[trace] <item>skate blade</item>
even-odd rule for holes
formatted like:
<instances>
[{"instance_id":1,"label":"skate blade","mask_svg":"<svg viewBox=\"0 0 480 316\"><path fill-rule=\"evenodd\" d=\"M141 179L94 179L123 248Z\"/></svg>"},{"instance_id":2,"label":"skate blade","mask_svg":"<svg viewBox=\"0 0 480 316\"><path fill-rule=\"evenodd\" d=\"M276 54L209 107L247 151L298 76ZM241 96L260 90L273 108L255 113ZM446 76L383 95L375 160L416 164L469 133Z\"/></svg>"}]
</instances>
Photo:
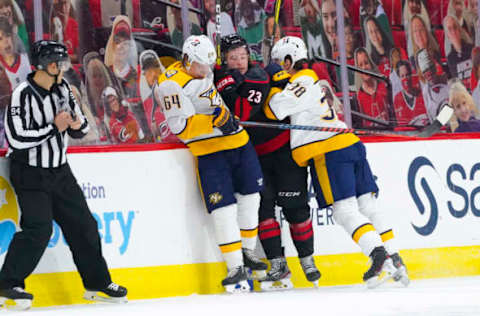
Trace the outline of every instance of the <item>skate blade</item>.
<instances>
[{"instance_id":1,"label":"skate blade","mask_svg":"<svg viewBox=\"0 0 480 316\"><path fill-rule=\"evenodd\" d=\"M368 289L372 289L377 287L385 283L393 278L399 273L399 270L395 268L391 259L390 258L385 261L382 268L382 271L379 276L377 276L373 277L366 281L367 287Z\"/></svg>"},{"instance_id":2,"label":"skate blade","mask_svg":"<svg viewBox=\"0 0 480 316\"><path fill-rule=\"evenodd\" d=\"M249 279L254 280L261 280L265 278L267 274L266 275L266 270L251 270L249 273Z\"/></svg>"},{"instance_id":3,"label":"skate blade","mask_svg":"<svg viewBox=\"0 0 480 316\"><path fill-rule=\"evenodd\" d=\"M288 290L293 288L293 285L290 279L281 279L283 280L273 281L264 281L260 282L260 286L261 290L266 292L271 291L277 291Z\"/></svg>"},{"instance_id":4,"label":"skate blade","mask_svg":"<svg viewBox=\"0 0 480 316\"><path fill-rule=\"evenodd\" d=\"M385 283L391 279L392 279L392 276L390 275L386 275L383 277L378 277L378 276L371 278L370 279L366 281L367 288L369 289L373 289Z\"/></svg>"},{"instance_id":5,"label":"skate blade","mask_svg":"<svg viewBox=\"0 0 480 316\"><path fill-rule=\"evenodd\" d=\"M410 281L405 267L403 266L399 268L398 268L393 277L394 281L399 282L406 287L409 285Z\"/></svg>"},{"instance_id":6,"label":"skate blade","mask_svg":"<svg viewBox=\"0 0 480 316\"><path fill-rule=\"evenodd\" d=\"M226 292L230 294L235 294L249 292L251 288L250 287L247 280L243 280L238 283L234 284L226 285L225 288Z\"/></svg>"},{"instance_id":7,"label":"skate blade","mask_svg":"<svg viewBox=\"0 0 480 316\"><path fill-rule=\"evenodd\" d=\"M27 310L31 308L32 300L26 299L22 299L12 300L5 298L1 297L3 298L0 298L0 310L4 309L18 311L23 311Z\"/></svg>"},{"instance_id":8,"label":"skate blade","mask_svg":"<svg viewBox=\"0 0 480 316\"><path fill-rule=\"evenodd\" d=\"M114 297L104 296L97 293L99 292L93 291L86 291L83 297L84 299L92 301L106 302L111 303L127 303L128 301L127 297Z\"/></svg>"},{"instance_id":9,"label":"skate blade","mask_svg":"<svg viewBox=\"0 0 480 316\"><path fill-rule=\"evenodd\" d=\"M319 288L319 280L315 280L317 281L311 281L312 285L313 283L314 288Z\"/></svg>"}]
</instances>

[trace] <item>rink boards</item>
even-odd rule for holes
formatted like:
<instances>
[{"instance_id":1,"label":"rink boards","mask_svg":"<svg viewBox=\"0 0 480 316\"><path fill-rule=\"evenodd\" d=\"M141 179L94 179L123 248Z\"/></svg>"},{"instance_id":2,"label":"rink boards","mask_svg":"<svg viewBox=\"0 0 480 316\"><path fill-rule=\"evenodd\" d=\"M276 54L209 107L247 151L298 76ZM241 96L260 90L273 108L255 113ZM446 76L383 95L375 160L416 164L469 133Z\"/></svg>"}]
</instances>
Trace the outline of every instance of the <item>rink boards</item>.
<instances>
[{"instance_id":1,"label":"rink boards","mask_svg":"<svg viewBox=\"0 0 480 316\"><path fill-rule=\"evenodd\" d=\"M98 222L105 257L111 269L114 281L128 287L130 299L137 299L223 292L220 282L225 274L225 267L215 243L212 225L203 207L195 175L195 161L185 148L167 150L76 153L69 155L69 161L94 215ZM480 159L478 153L480 139L366 143L370 163L380 188L378 207L389 214L402 255L413 279L480 275ZM342 228L334 224L330 209L317 209L313 198L311 203L315 237L315 258L322 275L319 285L335 285L361 283L361 278L367 267L367 260ZM27 289L35 294L34 306L60 305L82 303L83 288L60 229L56 224L49 245L34 274L27 281ZM7 160L0 157L0 264L4 259L6 250L19 221L18 204L8 180ZM282 220L282 232L294 284L299 287L309 286L301 272L286 222Z\"/></svg>"}]
</instances>

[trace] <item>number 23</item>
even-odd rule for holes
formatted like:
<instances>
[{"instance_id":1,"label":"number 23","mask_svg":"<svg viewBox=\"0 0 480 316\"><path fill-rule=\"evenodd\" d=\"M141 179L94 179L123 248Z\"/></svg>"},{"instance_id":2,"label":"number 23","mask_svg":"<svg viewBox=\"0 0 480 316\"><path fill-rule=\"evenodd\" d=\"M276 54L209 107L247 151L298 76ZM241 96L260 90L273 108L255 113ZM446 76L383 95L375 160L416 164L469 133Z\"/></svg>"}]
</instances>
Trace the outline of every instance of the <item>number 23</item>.
<instances>
[{"instance_id":1,"label":"number 23","mask_svg":"<svg viewBox=\"0 0 480 316\"><path fill-rule=\"evenodd\" d=\"M255 90L249 90L249 95L247 99L249 102L260 103L262 99L262 92Z\"/></svg>"}]
</instances>

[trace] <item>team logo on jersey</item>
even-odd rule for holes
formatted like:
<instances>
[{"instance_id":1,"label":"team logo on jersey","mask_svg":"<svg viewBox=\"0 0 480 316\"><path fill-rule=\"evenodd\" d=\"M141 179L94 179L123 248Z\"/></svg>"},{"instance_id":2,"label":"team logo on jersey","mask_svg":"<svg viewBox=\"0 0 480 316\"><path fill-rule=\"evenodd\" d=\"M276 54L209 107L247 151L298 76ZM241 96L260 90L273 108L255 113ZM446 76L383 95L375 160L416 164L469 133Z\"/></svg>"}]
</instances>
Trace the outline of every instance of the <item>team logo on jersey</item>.
<instances>
[{"instance_id":1,"label":"team logo on jersey","mask_svg":"<svg viewBox=\"0 0 480 316\"><path fill-rule=\"evenodd\" d=\"M213 86L211 86L205 91L199 95L199 98L206 98L210 100L210 106L221 106L222 104L222 102L220 96L217 91Z\"/></svg>"},{"instance_id":2,"label":"team logo on jersey","mask_svg":"<svg viewBox=\"0 0 480 316\"><path fill-rule=\"evenodd\" d=\"M223 196L218 192L216 192L209 195L209 200L210 204L215 205L219 203L223 198Z\"/></svg>"},{"instance_id":3,"label":"team logo on jersey","mask_svg":"<svg viewBox=\"0 0 480 316\"><path fill-rule=\"evenodd\" d=\"M0 176L0 255L6 252L16 230L19 220L19 209L14 192L10 184L4 177Z\"/></svg>"},{"instance_id":4,"label":"team logo on jersey","mask_svg":"<svg viewBox=\"0 0 480 316\"><path fill-rule=\"evenodd\" d=\"M236 83L232 76L229 76L224 78L217 83L217 87L218 91L223 91L223 89L229 85Z\"/></svg>"},{"instance_id":5,"label":"team logo on jersey","mask_svg":"<svg viewBox=\"0 0 480 316\"><path fill-rule=\"evenodd\" d=\"M258 186L261 187L263 186L263 178L258 178L257 181Z\"/></svg>"}]
</instances>

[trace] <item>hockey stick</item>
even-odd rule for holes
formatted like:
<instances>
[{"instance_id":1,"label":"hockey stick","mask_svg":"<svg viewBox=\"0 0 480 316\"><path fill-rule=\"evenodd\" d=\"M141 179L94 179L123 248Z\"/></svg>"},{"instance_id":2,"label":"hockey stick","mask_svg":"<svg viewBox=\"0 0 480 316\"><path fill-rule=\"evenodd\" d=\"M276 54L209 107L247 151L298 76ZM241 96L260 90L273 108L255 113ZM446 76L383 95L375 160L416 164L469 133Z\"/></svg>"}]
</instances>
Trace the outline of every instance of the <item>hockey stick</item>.
<instances>
[{"instance_id":1,"label":"hockey stick","mask_svg":"<svg viewBox=\"0 0 480 316\"><path fill-rule=\"evenodd\" d=\"M306 130L323 132L344 133L353 133L359 135L373 135L393 137L404 138L423 138L430 137L434 134L440 131L441 127L445 125L453 114L453 109L449 105L445 105L437 116L433 123L419 131L395 132L392 131L388 132L383 131L367 130L348 128L342 128L326 127L303 125L298 125L278 123L255 122L251 121L241 121L240 124L246 127L255 127L272 128L288 130Z\"/></svg>"},{"instance_id":2,"label":"hockey stick","mask_svg":"<svg viewBox=\"0 0 480 316\"><path fill-rule=\"evenodd\" d=\"M281 0L277 0L275 1L274 12L274 23L272 31L272 34L270 38L270 43L269 58L269 62L271 59L271 52L273 48L275 39L276 32L278 27L279 27L279 17L281 5Z\"/></svg>"},{"instance_id":3,"label":"hockey stick","mask_svg":"<svg viewBox=\"0 0 480 316\"><path fill-rule=\"evenodd\" d=\"M406 132L388 132L371 130L367 130L348 128L322 127L318 126L304 125L299 125L279 123L256 122L250 121L241 121L240 124L246 127L256 127L271 128L287 130L299 130L316 131L323 132L342 133L340 134L349 133L353 133L359 135L376 135L393 137L406 138L414 138L418 136L414 135L411 135Z\"/></svg>"},{"instance_id":4,"label":"hockey stick","mask_svg":"<svg viewBox=\"0 0 480 316\"><path fill-rule=\"evenodd\" d=\"M215 21L216 19L216 32L215 39L216 43L217 59L217 65L221 66L221 45L220 47L221 39L221 23L220 19L221 9L221 5L220 0L216 0L216 4L215 8L216 14Z\"/></svg>"},{"instance_id":5,"label":"hockey stick","mask_svg":"<svg viewBox=\"0 0 480 316\"><path fill-rule=\"evenodd\" d=\"M386 84L387 88L388 97L388 101L393 107L393 99L391 83L389 77L385 76L386 75L376 73L372 71L366 70L350 65L347 64L346 66L348 70L365 74L383 81ZM315 60L325 62L340 68L341 64L334 60L327 58L315 55L314 58ZM388 107L389 112L394 110L390 108L392 107Z\"/></svg>"},{"instance_id":6,"label":"hockey stick","mask_svg":"<svg viewBox=\"0 0 480 316\"><path fill-rule=\"evenodd\" d=\"M418 137L429 137L436 133L440 131L442 127L446 125L452 116L454 111L450 104L444 103L439 107L440 111L434 120L433 123L423 128L422 130L410 133L411 136ZM391 94L391 84L389 78L381 74L366 70L362 69L349 65L347 65L347 68L355 72L363 73L381 80L386 83L390 101L393 105ZM326 58L318 56L313 56L316 60L325 62L333 65L339 67L340 65L339 63L333 60Z\"/></svg>"}]
</instances>

